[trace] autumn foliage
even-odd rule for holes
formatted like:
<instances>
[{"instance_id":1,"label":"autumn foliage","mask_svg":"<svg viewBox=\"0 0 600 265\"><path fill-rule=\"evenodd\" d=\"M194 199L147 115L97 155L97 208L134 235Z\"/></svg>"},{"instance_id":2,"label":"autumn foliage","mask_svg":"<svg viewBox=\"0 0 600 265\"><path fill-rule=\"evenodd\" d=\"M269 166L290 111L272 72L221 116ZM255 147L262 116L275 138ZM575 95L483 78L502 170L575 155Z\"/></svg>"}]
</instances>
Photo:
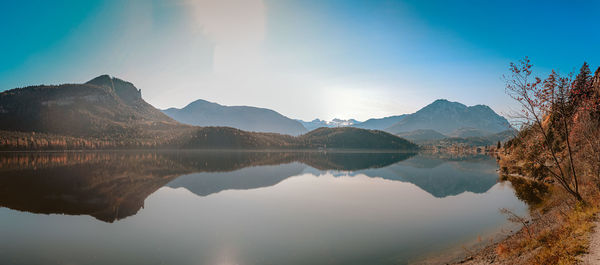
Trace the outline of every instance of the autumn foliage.
<instances>
[{"instance_id":1,"label":"autumn foliage","mask_svg":"<svg viewBox=\"0 0 600 265\"><path fill-rule=\"evenodd\" d=\"M577 200L583 201L581 186L583 178L596 178L598 171L594 173L587 170L590 166L595 168L599 165L590 165L590 154L582 151L587 150L595 155L600 155L599 143L600 101L598 74L594 77L590 76L589 66L585 62L576 78L572 78L573 74L562 76L553 70L545 79L532 76L532 65L529 59L525 58L518 63L510 65L511 75L506 78L506 92L521 105L521 112L513 116L520 123L521 131L518 137L508 143L506 152L513 152L522 160L526 160L529 175L538 178L549 177Z\"/></svg>"},{"instance_id":2,"label":"autumn foliage","mask_svg":"<svg viewBox=\"0 0 600 265\"><path fill-rule=\"evenodd\" d=\"M518 63L510 65L511 74L506 78L506 91L521 107L520 112L513 115L513 120L517 122L520 128L518 135L503 146L499 153L501 173L505 179L510 181L518 197L530 204L530 213L528 217L514 216L509 217L522 223L524 228L512 236L495 246L491 252L506 264L580 264L579 256L587 251L590 233L594 225L594 217L599 213L600 195L600 68L592 75L588 64L584 63L578 74L562 75L556 71L551 71L546 78L533 77L533 66L527 57Z\"/></svg>"}]
</instances>

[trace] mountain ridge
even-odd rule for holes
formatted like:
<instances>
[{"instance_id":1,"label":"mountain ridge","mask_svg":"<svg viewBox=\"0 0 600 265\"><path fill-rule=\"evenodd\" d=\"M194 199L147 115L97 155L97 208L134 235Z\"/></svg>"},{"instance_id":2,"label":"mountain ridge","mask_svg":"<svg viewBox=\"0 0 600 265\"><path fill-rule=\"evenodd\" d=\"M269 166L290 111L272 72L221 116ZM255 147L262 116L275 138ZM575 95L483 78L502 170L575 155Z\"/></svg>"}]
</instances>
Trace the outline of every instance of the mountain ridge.
<instances>
[{"instance_id":1,"label":"mountain ridge","mask_svg":"<svg viewBox=\"0 0 600 265\"><path fill-rule=\"evenodd\" d=\"M483 105L467 106L461 103L449 101L445 99L439 99L414 113L408 115L397 123L385 129L385 131L396 134L410 131L427 129L434 130L442 134L448 135L462 128L470 128L497 133L512 128L505 118L495 113L490 107Z\"/></svg>"},{"instance_id":2,"label":"mountain ridge","mask_svg":"<svg viewBox=\"0 0 600 265\"><path fill-rule=\"evenodd\" d=\"M384 130L388 128L396 123L400 121L410 114L404 114L400 115L397 115L380 118L372 118L365 121L361 123L355 125L352 127L367 129Z\"/></svg>"},{"instance_id":3,"label":"mountain ridge","mask_svg":"<svg viewBox=\"0 0 600 265\"><path fill-rule=\"evenodd\" d=\"M305 121L298 119L295 120L299 122L309 131L310 131L323 127L329 128L342 127L354 127L354 125L359 124L360 124L360 122L354 119L349 119L345 120L343 119L335 118L330 121L322 120L318 118L317 118L310 121Z\"/></svg>"},{"instance_id":4,"label":"mountain ridge","mask_svg":"<svg viewBox=\"0 0 600 265\"><path fill-rule=\"evenodd\" d=\"M300 135L309 131L299 122L291 119L271 109L247 106L226 106L200 99L190 103L181 109L173 108L162 110L166 115L180 122L192 125L201 126L226 126L248 131L263 132L270 132L293 135Z\"/></svg>"}]
</instances>

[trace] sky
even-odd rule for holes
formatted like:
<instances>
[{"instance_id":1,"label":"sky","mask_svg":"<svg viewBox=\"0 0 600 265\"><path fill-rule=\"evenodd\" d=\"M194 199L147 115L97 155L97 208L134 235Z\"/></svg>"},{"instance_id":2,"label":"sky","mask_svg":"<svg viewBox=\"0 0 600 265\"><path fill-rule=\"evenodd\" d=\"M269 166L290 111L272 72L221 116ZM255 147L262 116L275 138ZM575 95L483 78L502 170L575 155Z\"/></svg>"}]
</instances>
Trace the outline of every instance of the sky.
<instances>
[{"instance_id":1,"label":"sky","mask_svg":"<svg viewBox=\"0 0 600 265\"><path fill-rule=\"evenodd\" d=\"M517 106L505 93L502 75L507 74L509 63L528 55L540 76L554 69L565 74L577 70L585 60L595 69L600 65L600 20L596 17L600 9L600 1L446 1L407 0L403 1L295 0L142 0L3 1L0 19L0 90L42 84L83 83L103 73L129 81L142 90L142 97L157 108L182 107L199 98L225 105L246 105L273 109L289 117L307 120L341 118L362 120L414 112L437 99L442 98L470 105L486 104L500 114L507 115Z\"/></svg>"}]
</instances>

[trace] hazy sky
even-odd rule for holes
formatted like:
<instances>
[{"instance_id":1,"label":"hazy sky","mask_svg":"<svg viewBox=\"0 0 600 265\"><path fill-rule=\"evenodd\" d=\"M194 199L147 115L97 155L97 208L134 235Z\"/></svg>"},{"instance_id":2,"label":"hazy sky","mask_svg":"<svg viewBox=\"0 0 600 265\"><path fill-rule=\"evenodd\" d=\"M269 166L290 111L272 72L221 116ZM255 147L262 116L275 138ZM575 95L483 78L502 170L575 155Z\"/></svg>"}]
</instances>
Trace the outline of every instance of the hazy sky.
<instances>
[{"instance_id":1,"label":"hazy sky","mask_svg":"<svg viewBox=\"0 0 600 265\"><path fill-rule=\"evenodd\" d=\"M292 118L311 119L354 118L359 120L413 112L439 97L468 104L486 104L502 114L508 112L511 101L505 95L501 75L507 73L508 63L528 55L541 72L554 68L565 73L579 68L585 60L595 68L600 64L599 1L411 1L257 0L182 0L30 1L3 1L0 16L0 91L28 85L84 82L100 74L108 74L134 83L148 102L159 108L182 107L196 99L203 99L226 105L246 105L270 108Z\"/></svg>"}]
</instances>

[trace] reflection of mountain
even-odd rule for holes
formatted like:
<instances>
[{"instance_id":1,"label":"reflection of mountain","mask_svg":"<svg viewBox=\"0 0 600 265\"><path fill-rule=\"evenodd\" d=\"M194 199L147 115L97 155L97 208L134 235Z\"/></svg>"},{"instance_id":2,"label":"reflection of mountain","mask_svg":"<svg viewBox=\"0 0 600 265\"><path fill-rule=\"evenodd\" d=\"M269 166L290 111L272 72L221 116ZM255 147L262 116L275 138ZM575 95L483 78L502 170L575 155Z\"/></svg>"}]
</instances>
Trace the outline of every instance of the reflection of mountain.
<instances>
[{"instance_id":1,"label":"reflection of mountain","mask_svg":"<svg viewBox=\"0 0 600 265\"><path fill-rule=\"evenodd\" d=\"M303 172L307 165L319 170L346 170L344 171L385 167L406 159L415 154L405 153L342 153L336 152L332 153L316 152L298 152L294 153L281 153L277 154L263 153L262 155L273 156L283 158L279 163L287 163L289 164L269 165L262 164L260 167L249 167L229 172L213 172L197 173L181 176L166 185L175 188L182 187L200 196L205 196L225 190L234 189L251 189L272 186L290 177L298 175Z\"/></svg>"},{"instance_id":2,"label":"reflection of mountain","mask_svg":"<svg viewBox=\"0 0 600 265\"><path fill-rule=\"evenodd\" d=\"M182 187L199 196L205 196L225 190L234 189L251 189L272 186L290 177L301 174L306 166L300 163L292 163L280 165L270 166L250 167L230 172L199 173L195 173L179 177L166 185L173 188Z\"/></svg>"},{"instance_id":3,"label":"reflection of mountain","mask_svg":"<svg viewBox=\"0 0 600 265\"><path fill-rule=\"evenodd\" d=\"M300 173L304 167L299 162L323 169L333 169L350 170L383 167L397 162L410 156L406 154L384 153L348 153L294 152L185 152L114 152L72 153L0 153L0 206L18 210L40 213L59 213L77 215L91 215L102 221L111 222L133 215L144 205L145 198L161 187L170 182L170 187L184 187L198 195L206 195L228 189L249 189L274 185L286 178ZM174 180L180 175L185 175L180 179ZM273 165L287 164L283 166Z\"/></svg>"},{"instance_id":4,"label":"reflection of mountain","mask_svg":"<svg viewBox=\"0 0 600 265\"><path fill-rule=\"evenodd\" d=\"M144 199L164 185L175 188L183 187L200 196L205 196L225 190L236 189L250 189L273 186L287 178L301 174L309 165L314 171L329 170L352 171L351 175L358 174L412 183L436 197L456 195L466 191L484 193L495 184L497 179L495 162L491 158L479 157L475 162L468 160L428 157L420 155L393 153L277 152L185 152L107 152L79 153L0 153L0 207L36 213L58 213L74 215L89 215L106 222L112 222L136 214L144 205Z\"/></svg>"},{"instance_id":5,"label":"reflection of mountain","mask_svg":"<svg viewBox=\"0 0 600 265\"><path fill-rule=\"evenodd\" d=\"M382 168L406 159L416 154L410 153L343 153L345 152L337 153L324 153L315 152L311 153L304 153L304 155L299 161L319 170L343 170L347 171L352 170L356 170L372 168Z\"/></svg>"},{"instance_id":6,"label":"reflection of mountain","mask_svg":"<svg viewBox=\"0 0 600 265\"><path fill-rule=\"evenodd\" d=\"M478 157L471 160L450 160L419 155L387 167L378 169L371 169L354 172L356 174L364 174L371 177L380 177L386 179L413 183L420 188L438 198L460 194L464 192L483 193L487 191L497 183L498 176L495 171L497 167L494 160L488 157Z\"/></svg>"},{"instance_id":7,"label":"reflection of mountain","mask_svg":"<svg viewBox=\"0 0 600 265\"><path fill-rule=\"evenodd\" d=\"M145 198L177 176L186 171L180 167L175 166L168 161L157 159L152 155L92 153L83 154L79 153L46 153L44 154L3 154L0 160L3 166L0 170L0 206L18 210L44 214L59 213L77 215L84 214L93 216L102 221L111 222L135 214L142 207Z\"/></svg>"}]
</instances>

